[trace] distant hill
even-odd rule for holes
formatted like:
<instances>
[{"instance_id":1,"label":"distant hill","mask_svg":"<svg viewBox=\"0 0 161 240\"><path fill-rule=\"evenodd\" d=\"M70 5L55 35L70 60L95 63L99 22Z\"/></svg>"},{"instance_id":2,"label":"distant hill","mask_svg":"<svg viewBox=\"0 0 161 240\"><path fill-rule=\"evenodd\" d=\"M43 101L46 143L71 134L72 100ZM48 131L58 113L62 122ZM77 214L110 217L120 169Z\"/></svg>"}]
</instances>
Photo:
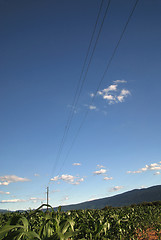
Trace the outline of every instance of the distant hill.
<instances>
[{"instance_id":1,"label":"distant hill","mask_svg":"<svg viewBox=\"0 0 161 240\"><path fill-rule=\"evenodd\" d=\"M85 202L77 204L62 206L62 210L65 211L69 210L88 209L101 209L105 207L106 206L118 207L127 206L133 204L138 204L144 202L148 202L161 201L161 185L157 185L159 186L155 186L147 188L140 189L136 189L120 194L110 197L103 198ZM4 213L8 211L0 209L0 213ZM57 210L57 208L54 208L54 210Z\"/></svg>"},{"instance_id":2,"label":"distant hill","mask_svg":"<svg viewBox=\"0 0 161 240\"><path fill-rule=\"evenodd\" d=\"M11 211L9 211L4 209L0 209L0 213L6 213Z\"/></svg>"},{"instance_id":3,"label":"distant hill","mask_svg":"<svg viewBox=\"0 0 161 240\"><path fill-rule=\"evenodd\" d=\"M150 202L157 201L161 201L161 185L157 185L159 186L155 186L147 188L140 189L136 189L120 194L110 197L103 198L95 200L85 202L77 204L62 206L62 210L65 211L69 210L88 209L100 209L105 207L106 206L118 207L131 205L132 204L138 204L144 202ZM57 209L56 207L55 210Z\"/></svg>"}]
</instances>

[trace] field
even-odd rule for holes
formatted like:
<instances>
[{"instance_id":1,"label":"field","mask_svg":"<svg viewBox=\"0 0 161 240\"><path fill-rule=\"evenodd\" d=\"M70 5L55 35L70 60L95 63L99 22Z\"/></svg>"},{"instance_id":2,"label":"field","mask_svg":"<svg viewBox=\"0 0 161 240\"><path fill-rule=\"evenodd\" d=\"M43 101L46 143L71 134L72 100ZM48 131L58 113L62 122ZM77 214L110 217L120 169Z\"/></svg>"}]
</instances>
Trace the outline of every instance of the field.
<instances>
[{"instance_id":1,"label":"field","mask_svg":"<svg viewBox=\"0 0 161 240\"><path fill-rule=\"evenodd\" d=\"M0 239L9 240L31 239L52 240L52 239L59 240L80 239L78 240L92 239L94 240L99 239L103 240L108 239L161 239L161 205L159 201L155 203L145 203L128 207L117 208L107 207L101 210L77 210L62 212L60 207L56 212L51 208L51 212L43 212L40 207L34 211L28 211L20 213L18 212L0 214Z\"/></svg>"}]
</instances>

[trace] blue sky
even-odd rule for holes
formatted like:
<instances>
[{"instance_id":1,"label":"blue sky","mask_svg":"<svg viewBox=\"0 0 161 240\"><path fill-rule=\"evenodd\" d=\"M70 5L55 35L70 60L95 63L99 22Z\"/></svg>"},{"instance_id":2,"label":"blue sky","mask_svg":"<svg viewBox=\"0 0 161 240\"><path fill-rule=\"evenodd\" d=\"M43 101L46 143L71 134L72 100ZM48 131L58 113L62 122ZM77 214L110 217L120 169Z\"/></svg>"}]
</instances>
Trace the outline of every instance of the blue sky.
<instances>
[{"instance_id":1,"label":"blue sky","mask_svg":"<svg viewBox=\"0 0 161 240\"><path fill-rule=\"evenodd\" d=\"M160 90L161 60L160 56L161 50L161 14L161 0L140 0L137 5L114 57L98 91L97 88L122 32L129 15L135 3L135 0L112 0L90 65L78 103L74 108L72 104L79 78L97 17L101 2L97 0L66 1L60 0L53 1L33 0L22 1L0 0L0 30L1 34L0 43L1 48L0 61L0 158L1 162L0 175L0 208L13 210L35 208L40 206L41 202L46 202L46 187L49 186L50 204L54 206L77 203L103 197L107 197L133 189L160 184L161 180L161 156L160 152L161 132L161 113L160 109L161 97ZM59 156L59 149L71 110L73 114L73 119ZM99 21L96 30L94 42L98 33L108 1L104 1ZM88 114L73 145L72 144L87 110ZM92 102L92 97L96 93Z\"/></svg>"}]
</instances>

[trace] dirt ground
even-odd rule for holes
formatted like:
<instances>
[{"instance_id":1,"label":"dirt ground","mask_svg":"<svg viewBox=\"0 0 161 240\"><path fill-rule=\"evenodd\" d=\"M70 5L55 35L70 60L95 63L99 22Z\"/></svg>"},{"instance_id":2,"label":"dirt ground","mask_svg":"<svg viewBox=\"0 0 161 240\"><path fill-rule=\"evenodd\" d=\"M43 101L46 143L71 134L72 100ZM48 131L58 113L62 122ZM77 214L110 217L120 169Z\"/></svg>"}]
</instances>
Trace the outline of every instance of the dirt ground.
<instances>
[{"instance_id":1,"label":"dirt ground","mask_svg":"<svg viewBox=\"0 0 161 240\"><path fill-rule=\"evenodd\" d=\"M137 234L138 239L141 240L157 240L161 239L161 230L158 236L158 233L154 230L149 228L149 230L148 228L145 232L144 230L142 234L140 230Z\"/></svg>"}]
</instances>

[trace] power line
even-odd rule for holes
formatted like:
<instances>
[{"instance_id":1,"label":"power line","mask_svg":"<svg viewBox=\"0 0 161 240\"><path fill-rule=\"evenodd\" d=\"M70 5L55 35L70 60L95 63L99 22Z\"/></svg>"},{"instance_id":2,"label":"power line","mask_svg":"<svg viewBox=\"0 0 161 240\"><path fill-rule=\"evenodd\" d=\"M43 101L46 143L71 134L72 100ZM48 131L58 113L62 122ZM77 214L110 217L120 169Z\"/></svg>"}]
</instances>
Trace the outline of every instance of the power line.
<instances>
[{"instance_id":1,"label":"power line","mask_svg":"<svg viewBox=\"0 0 161 240\"><path fill-rule=\"evenodd\" d=\"M130 21L134 12L139 1L140 0L136 0L134 5L131 11L124 27L122 31L119 39L108 62L105 70L100 80L96 90L93 96L89 105L92 105L99 89L109 68L115 55L118 48L125 32ZM68 153L67 154L59 171L60 172L62 170L63 166L65 163L65 162L69 155L76 140L83 125L86 119L89 112L89 108L88 108L85 113L85 114L76 134L73 139L71 146L69 149Z\"/></svg>"},{"instance_id":2,"label":"power line","mask_svg":"<svg viewBox=\"0 0 161 240\"><path fill-rule=\"evenodd\" d=\"M102 8L104 0L102 0L99 10L99 11L94 28L89 45L86 56L84 62L80 77L78 83L72 106L72 108L68 118L60 145L53 170L54 168L55 170L59 159L65 142L68 132L70 128L74 113L74 110L77 104L83 88L86 78L91 62L97 45L99 39L103 26L105 20L110 4L111 0L108 0L108 2L101 24L92 52L90 59L88 63L86 71L83 79L81 84L81 81L85 68L89 54L93 40L96 30L96 29L100 15ZM52 172L53 174L53 171Z\"/></svg>"}]
</instances>

